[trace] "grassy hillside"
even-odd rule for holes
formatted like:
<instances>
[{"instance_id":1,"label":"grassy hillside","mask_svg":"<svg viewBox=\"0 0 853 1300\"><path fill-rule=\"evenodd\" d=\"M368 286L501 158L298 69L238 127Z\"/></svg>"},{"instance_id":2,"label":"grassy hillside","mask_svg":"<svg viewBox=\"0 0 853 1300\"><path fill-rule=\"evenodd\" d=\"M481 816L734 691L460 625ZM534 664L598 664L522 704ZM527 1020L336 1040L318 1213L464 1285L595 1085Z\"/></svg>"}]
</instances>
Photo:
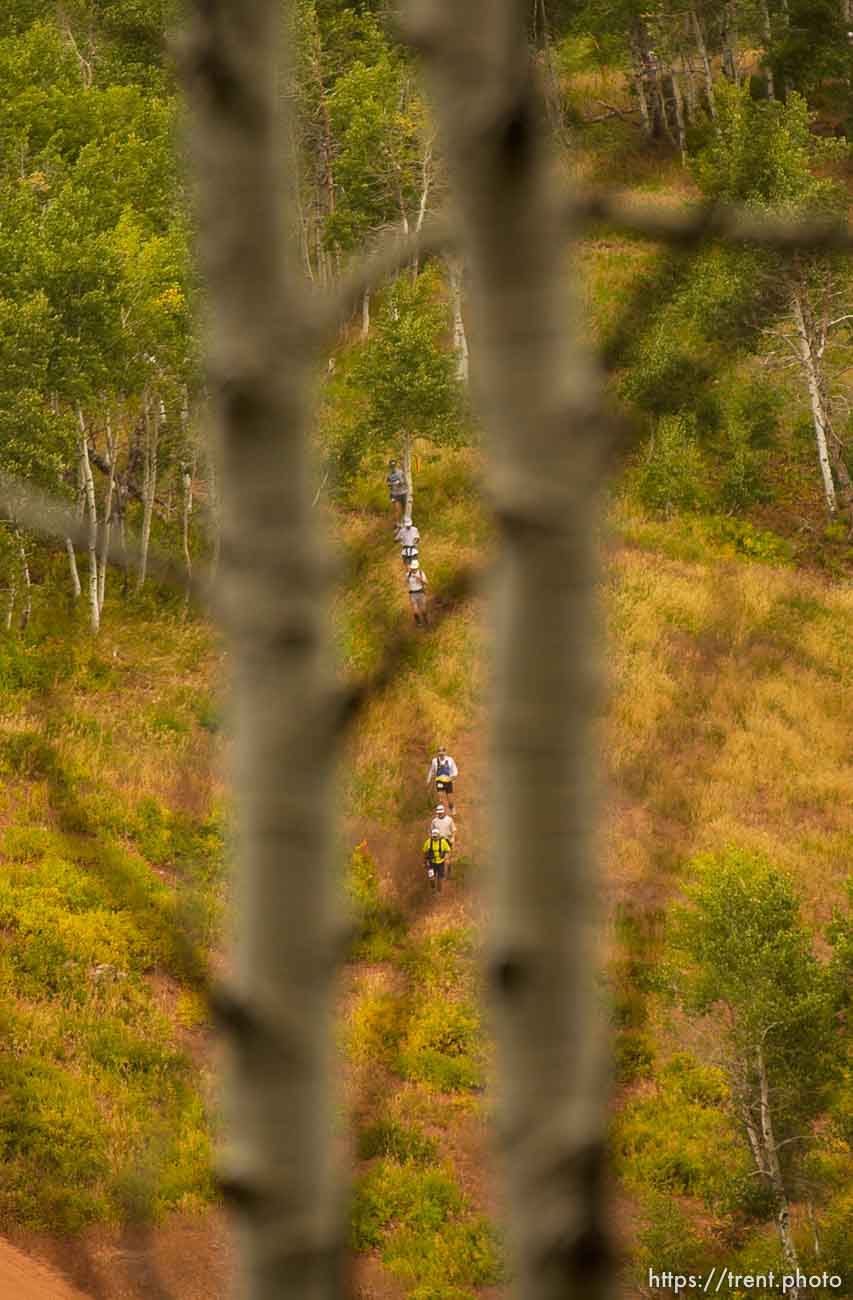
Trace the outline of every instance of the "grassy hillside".
<instances>
[{"instance_id":1,"label":"grassy hillside","mask_svg":"<svg viewBox=\"0 0 853 1300\"><path fill-rule=\"evenodd\" d=\"M131 1204L156 1212L206 1203L212 1195L206 1110L207 1069L195 1052L202 1009L196 988L218 916L222 853L221 801L212 767L214 644L208 629L148 604L130 609L94 645L85 630L35 622L27 633L6 633L0 642L0 767L3 779L0 797L0 971L4 1048L0 1061L0 1222L65 1232L95 1219L121 1218Z\"/></svg>"},{"instance_id":2,"label":"grassy hillside","mask_svg":"<svg viewBox=\"0 0 853 1300\"><path fill-rule=\"evenodd\" d=\"M5 1003L0 1211L5 1222L61 1230L120 1216L142 1200L154 1214L211 1201L208 1048L198 987L199 957L215 936L222 902L222 793L215 775L217 648L204 624L130 603L95 644L73 625L2 637L2 978ZM622 499L613 505L607 545L605 594L611 703L603 734L610 795L603 840L607 869L608 929L603 941L613 1002L620 1090L613 1151L625 1196L622 1221L641 1262L664 1241L690 1240L696 1259L774 1259L773 1233L752 1200L745 1152L728 1109L711 1031L686 1023L661 993L653 975L690 860L732 846L764 855L794 876L815 941L843 898L853 832L852 596L848 587L770 556L749 561L740 542L698 515L657 522ZM360 928L342 988L339 1040L347 1059L343 1102L358 1162L351 1234L364 1295L457 1300L500 1286L499 1214L487 1154L489 1050L478 998L477 957L483 922L478 884L489 867L484 811L482 608L475 599L419 641L395 686L369 707L352 740L343 790L348 887ZM409 615L379 476L338 514L348 576L338 598L336 627L346 668L360 674L376 666L387 638ZM438 588L460 564L481 560L489 530L476 505L476 460L469 452L420 466L418 505L424 567ZM431 803L424 781L429 752L443 741L460 760L460 862L440 900L426 893L419 851ZM849 1233L849 1094L842 1091L825 1123L817 1222L824 1248L838 1256ZM812 1233L805 1202L794 1211L805 1259Z\"/></svg>"}]
</instances>

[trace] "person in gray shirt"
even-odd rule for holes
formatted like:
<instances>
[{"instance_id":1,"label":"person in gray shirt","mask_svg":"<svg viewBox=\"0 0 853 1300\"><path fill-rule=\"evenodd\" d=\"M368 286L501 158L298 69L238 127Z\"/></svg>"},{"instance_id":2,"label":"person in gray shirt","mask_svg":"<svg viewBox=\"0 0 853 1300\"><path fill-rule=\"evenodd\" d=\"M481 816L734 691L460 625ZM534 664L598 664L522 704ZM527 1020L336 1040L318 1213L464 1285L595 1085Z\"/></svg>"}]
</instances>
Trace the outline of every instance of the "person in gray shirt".
<instances>
[{"instance_id":1,"label":"person in gray shirt","mask_svg":"<svg viewBox=\"0 0 853 1300\"><path fill-rule=\"evenodd\" d=\"M388 486L390 499L396 510L395 523L395 533L404 515L407 498L407 486L405 476L395 460L390 460L389 465L389 471L386 480Z\"/></svg>"}]
</instances>

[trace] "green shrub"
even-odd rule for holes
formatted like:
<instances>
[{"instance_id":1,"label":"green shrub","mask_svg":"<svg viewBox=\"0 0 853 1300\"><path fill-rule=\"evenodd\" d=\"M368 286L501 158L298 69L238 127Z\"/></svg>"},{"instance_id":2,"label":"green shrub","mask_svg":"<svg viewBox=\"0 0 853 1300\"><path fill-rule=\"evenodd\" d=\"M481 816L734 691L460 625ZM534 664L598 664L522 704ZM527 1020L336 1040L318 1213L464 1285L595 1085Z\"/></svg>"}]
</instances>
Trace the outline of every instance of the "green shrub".
<instances>
[{"instance_id":1,"label":"green shrub","mask_svg":"<svg viewBox=\"0 0 853 1300\"><path fill-rule=\"evenodd\" d=\"M362 842L354 850L349 862L345 880L346 890L355 914L356 930L350 954L352 959L373 962L389 961L394 957L406 929L399 911L382 900L376 863L367 850L366 842Z\"/></svg>"},{"instance_id":2,"label":"green shrub","mask_svg":"<svg viewBox=\"0 0 853 1300\"><path fill-rule=\"evenodd\" d=\"M769 530L759 528L745 520L723 516L710 518L706 526L707 535L711 541L751 560L772 565L785 565L790 563L793 557L793 549L788 541Z\"/></svg>"},{"instance_id":3,"label":"green shrub","mask_svg":"<svg viewBox=\"0 0 853 1300\"><path fill-rule=\"evenodd\" d=\"M459 1286L489 1286L500 1282L503 1273L495 1234L490 1224L482 1217L447 1224L440 1232L427 1237L413 1227L403 1227L390 1236L382 1252L382 1257L391 1274L410 1284L418 1284L414 1295L448 1297L459 1296Z\"/></svg>"},{"instance_id":4,"label":"green shrub","mask_svg":"<svg viewBox=\"0 0 853 1300\"><path fill-rule=\"evenodd\" d=\"M480 1021L477 1009L473 1004L456 1002L438 997L421 1002L411 1016L400 1046L399 1069L404 1078L421 1081L443 1091L449 1092L481 1088L483 1083L480 1036Z\"/></svg>"},{"instance_id":5,"label":"green shrub","mask_svg":"<svg viewBox=\"0 0 853 1300\"><path fill-rule=\"evenodd\" d=\"M351 1220L351 1241L354 1250L362 1251L380 1246L386 1228L391 1224L400 1227L406 1227L419 1234L433 1232L442 1227L451 1215L459 1215L463 1209L463 1199L448 1170L431 1167L423 1169L412 1163L401 1164L384 1158L356 1184Z\"/></svg>"},{"instance_id":6,"label":"green shrub","mask_svg":"<svg viewBox=\"0 0 853 1300\"><path fill-rule=\"evenodd\" d=\"M351 1056L355 1061L378 1060L390 1061L403 1033L406 1008L406 1000L392 993L375 993L360 997L351 1015L349 1027L348 1044Z\"/></svg>"},{"instance_id":7,"label":"green shrub","mask_svg":"<svg viewBox=\"0 0 853 1300\"><path fill-rule=\"evenodd\" d=\"M699 508L707 502L707 470L696 439L695 417L685 414L662 416L639 463L629 477L629 482L641 504L653 513L670 515L675 512Z\"/></svg>"},{"instance_id":8,"label":"green shrub","mask_svg":"<svg viewBox=\"0 0 853 1300\"><path fill-rule=\"evenodd\" d=\"M649 1036L636 1029L628 1029L617 1035L615 1046L615 1062L616 1076L619 1083L627 1084L641 1077L646 1077L651 1074L655 1056L653 1040Z\"/></svg>"},{"instance_id":9,"label":"green shrub","mask_svg":"<svg viewBox=\"0 0 853 1300\"><path fill-rule=\"evenodd\" d=\"M435 1162L438 1152L437 1143L425 1134L419 1126L405 1126L392 1119L384 1119L371 1124L358 1135L358 1154L360 1159L369 1159L379 1155L392 1157L400 1163L411 1162L421 1165Z\"/></svg>"}]
</instances>

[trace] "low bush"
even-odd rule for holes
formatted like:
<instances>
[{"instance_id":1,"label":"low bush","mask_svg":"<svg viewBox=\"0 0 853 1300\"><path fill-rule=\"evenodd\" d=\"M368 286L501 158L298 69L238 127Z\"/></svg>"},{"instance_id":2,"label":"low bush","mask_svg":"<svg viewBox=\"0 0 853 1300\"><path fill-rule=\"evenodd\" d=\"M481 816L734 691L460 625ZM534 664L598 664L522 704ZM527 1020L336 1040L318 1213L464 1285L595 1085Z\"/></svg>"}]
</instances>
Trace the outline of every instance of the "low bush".
<instances>
[{"instance_id":1,"label":"low bush","mask_svg":"<svg viewBox=\"0 0 853 1300\"><path fill-rule=\"evenodd\" d=\"M420 1165L434 1163L438 1154L438 1144L417 1125L408 1126L391 1119L380 1119L361 1131L358 1140L358 1154L360 1159L369 1159L379 1155L393 1158L401 1163L410 1162Z\"/></svg>"}]
</instances>

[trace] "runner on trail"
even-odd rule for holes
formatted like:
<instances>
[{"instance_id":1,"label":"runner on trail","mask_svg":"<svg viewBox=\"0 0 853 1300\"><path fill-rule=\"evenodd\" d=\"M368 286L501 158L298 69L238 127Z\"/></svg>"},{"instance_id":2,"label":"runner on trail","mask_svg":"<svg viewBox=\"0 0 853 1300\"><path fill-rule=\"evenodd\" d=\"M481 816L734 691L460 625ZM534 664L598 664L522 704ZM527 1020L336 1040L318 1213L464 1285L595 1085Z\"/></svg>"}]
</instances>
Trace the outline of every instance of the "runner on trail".
<instances>
[{"instance_id":1,"label":"runner on trail","mask_svg":"<svg viewBox=\"0 0 853 1300\"><path fill-rule=\"evenodd\" d=\"M415 624L419 626L426 626L428 621L426 598L427 577L421 568L418 560L411 560L406 571L406 582L412 606Z\"/></svg>"},{"instance_id":2,"label":"runner on trail","mask_svg":"<svg viewBox=\"0 0 853 1300\"><path fill-rule=\"evenodd\" d=\"M449 796L447 801L450 813L454 813L453 792L454 788L453 783L458 774L458 768L453 758L446 751L442 745L432 760L427 777L427 784L435 782L436 791L439 797Z\"/></svg>"},{"instance_id":3,"label":"runner on trail","mask_svg":"<svg viewBox=\"0 0 853 1300\"><path fill-rule=\"evenodd\" d=\"M445 837L438 833L432 831L423 846L424 862L433 891L441 892L447 858L450 852L450 845Z\"/></svg>"},{"instance_id":4,"label":"runner on trail","mask_svg":"<svg viewBox=\"0 0 853 1300\"><path fill-rule=\"evenodd\" d=\"M395 533L398 532L400 523L404 515L407 497L407 486L405 476L402 469L397 466L397 462L392 459L389 463L389 470L386 480L389 490L389 496L395 508Z\"/></svg>"},{"instance_id":5,"label":"runner on trail","mask_svg":"<svg viewBox=\"0 0 853 1300\"><path fill-rule=\"evenodd\" d=\"M402 562L406 568L412 559L418 560L418 547L420 536L419 529L408 518L404 518L403 523L397 534L401 547Z\"/></svg>"},{"instance_id":6,"label":"runner on trail","mask_svg":"<svg viewBox=\"0 0 853 1300\"><path fill-rule=\"evenodd\" d=\"M450 850L446 864L446 877L450 878L452 871L452 859L455 846L455 835L456 831L454 819L446 812L444 803L439 803L435 809L435 814L431 822L430 833L439 835L444 837L450 846Z\"/></svg>"}]
</instances>

